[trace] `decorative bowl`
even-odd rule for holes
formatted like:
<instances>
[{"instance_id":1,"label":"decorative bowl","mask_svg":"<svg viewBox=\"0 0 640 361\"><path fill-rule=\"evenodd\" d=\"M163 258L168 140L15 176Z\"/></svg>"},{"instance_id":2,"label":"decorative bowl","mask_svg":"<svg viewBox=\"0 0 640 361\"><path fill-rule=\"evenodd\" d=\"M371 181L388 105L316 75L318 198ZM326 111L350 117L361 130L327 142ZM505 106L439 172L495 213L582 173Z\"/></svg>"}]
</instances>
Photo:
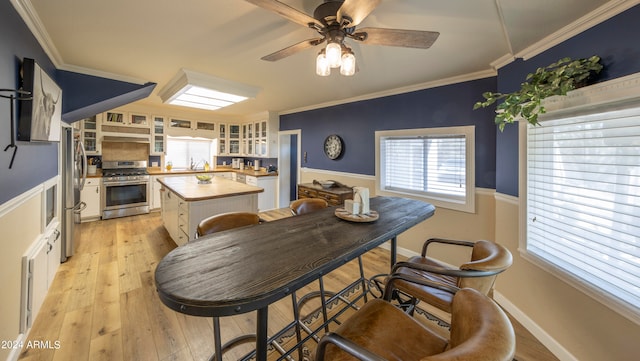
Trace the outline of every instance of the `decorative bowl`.
<instances>
[{"instance_id":1,"label":"decorative bowl","mask_svg":"<svg viewBox=\"0 0 640 361\"><path fill-rule=\"evenodd\" d=\"M330 188L336 183L333 181L319 181L319 182L323 188L328 189L326 188Z\"/></svg>"},{"instance_id":2,"label":"decorative bowl","mask_svg":"<svg viewBox=\"0 0 640 361\"><path fill-rule=\"evenodd\" d=\"M197 174L194 176L198 179L199 183L210 183L212 178L212 175L206 174Z\"/></svg>"}]
</instances>

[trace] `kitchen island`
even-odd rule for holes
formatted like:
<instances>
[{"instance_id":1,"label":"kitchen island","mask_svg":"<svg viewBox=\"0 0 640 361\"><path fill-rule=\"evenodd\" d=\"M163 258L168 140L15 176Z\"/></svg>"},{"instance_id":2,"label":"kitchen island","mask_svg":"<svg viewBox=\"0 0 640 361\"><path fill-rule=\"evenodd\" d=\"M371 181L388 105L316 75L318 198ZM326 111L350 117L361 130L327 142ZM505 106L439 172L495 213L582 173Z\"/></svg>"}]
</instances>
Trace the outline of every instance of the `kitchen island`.
<instances>
[{"instance_id":1,"label":"kitchen island","mask_svg":"<svg viewBox=\"0 0 640 361\"><path fill-rule=\"evenodd\" d=\"M179 246L194 239L198 223L205 218L221 213L238 211L253 212L258 212L258 193L264 192L262 188L240 183L220 177L213 177L210 183L204 184L199 183L195 176L160 177L156 180L162 185L161 208L163 223L174 242Z\"/></svg>"}]
</instances>

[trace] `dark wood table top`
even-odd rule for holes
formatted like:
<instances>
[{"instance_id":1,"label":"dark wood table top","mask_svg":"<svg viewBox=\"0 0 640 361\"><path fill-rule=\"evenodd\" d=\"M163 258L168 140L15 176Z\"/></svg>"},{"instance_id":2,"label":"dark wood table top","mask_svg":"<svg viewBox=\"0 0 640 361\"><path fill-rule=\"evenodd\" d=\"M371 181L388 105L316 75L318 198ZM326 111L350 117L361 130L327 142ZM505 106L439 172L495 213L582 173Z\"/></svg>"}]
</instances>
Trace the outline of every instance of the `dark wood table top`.
<instances>
[{"instance_id":1,"label":"dark wood table top","mask_svg":"<svg viewBox=\"0 0 640 361\"><path fill-rule=\"evenodd\" d=\"M369 223L355 223L336 218L333 207L313 213L212 234L178 247L165 256L156 268L155 277L158 294L164 304L176 311L190 315L216 317L243 313L263 308L355 258L389 240L433 215L436 207L428 203L411 199L388 197L373 197L370 204L371 208L379 213L379 220Z\"/></svg>"}]
</instances>

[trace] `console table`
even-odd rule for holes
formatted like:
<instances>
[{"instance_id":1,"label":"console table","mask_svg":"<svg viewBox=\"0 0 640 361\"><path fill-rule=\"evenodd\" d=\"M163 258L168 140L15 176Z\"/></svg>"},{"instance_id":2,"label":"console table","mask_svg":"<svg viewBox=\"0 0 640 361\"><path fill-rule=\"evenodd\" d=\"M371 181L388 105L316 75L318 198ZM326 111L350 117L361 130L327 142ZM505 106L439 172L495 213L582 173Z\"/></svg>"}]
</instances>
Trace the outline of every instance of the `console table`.
<instances>
[{"instance_id":1,"label":"console table","mask_svg":"<svg viewBox=\"0 0 640 361\"><path fill-rule=\"evenodd\" d=\"M335 187L325 188L320 185L312 183L306 183L302 184L298 184L298 199L305 198L321 198L326 200L330 206L341 206L344 204L344 200L349 199L353 199L353 189L349 187Z\"/></svg>"}]
</instances>

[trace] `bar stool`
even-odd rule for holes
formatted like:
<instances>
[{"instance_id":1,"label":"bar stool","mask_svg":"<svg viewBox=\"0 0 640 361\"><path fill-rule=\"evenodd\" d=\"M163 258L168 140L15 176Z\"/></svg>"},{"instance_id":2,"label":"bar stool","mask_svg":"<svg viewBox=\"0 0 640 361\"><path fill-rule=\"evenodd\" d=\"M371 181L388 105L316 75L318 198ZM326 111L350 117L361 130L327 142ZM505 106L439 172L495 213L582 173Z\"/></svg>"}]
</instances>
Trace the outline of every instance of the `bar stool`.
<instances>
[{"instance_id":1,"label":"bar stool","mask_svg":"<svg viewBox=\"0 0 640 361\"><path fill-rule=\"evenodd\" d=\"M204 236L223 231L246 226L260 224L259 214L247 212L229 212L216 215L206 218L199 222L196 232L196 238L200 238ZM211 356L210 360L221 360L224 352L233 347L248 342L252 342L256 340L256 335L252 334L242 335L232 339L223 345L221 343L221 331L219 317L213 317L213 324L214 340L216 347L216 352L219 352L219 356L215 354ZM219 349L217 345L221 345Z\"/></svg>"}]
</instances>

